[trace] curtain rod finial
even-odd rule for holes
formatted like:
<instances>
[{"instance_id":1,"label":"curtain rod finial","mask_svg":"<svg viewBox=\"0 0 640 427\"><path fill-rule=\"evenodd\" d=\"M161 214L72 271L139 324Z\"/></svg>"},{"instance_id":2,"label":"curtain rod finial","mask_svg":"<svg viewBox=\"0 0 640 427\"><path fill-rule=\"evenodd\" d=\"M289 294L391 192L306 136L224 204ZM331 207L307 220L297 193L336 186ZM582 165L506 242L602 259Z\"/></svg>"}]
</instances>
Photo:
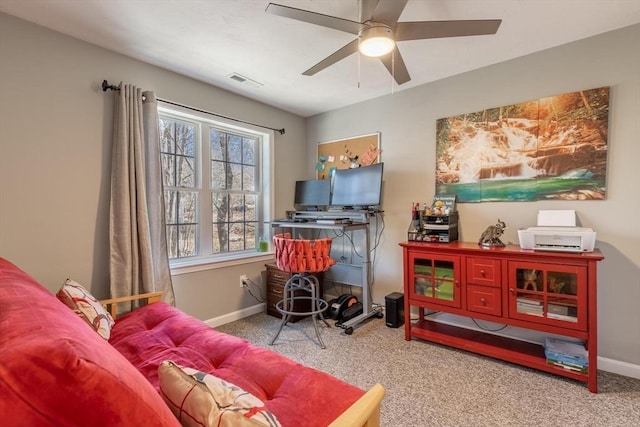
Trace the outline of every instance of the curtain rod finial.
<instances>
[{"instance_id":1,"label":"curtain rod finial","mask_svg":"<svg viewBox=\"0 0 640 427\"><path fill-rule=\"evenodd\" d=\"M102 87L103 92L105 92L108 90L119 90L121 89L117 86L109 84L107 80L103 80L101 87Z\"/></svg>"}]
</instances>

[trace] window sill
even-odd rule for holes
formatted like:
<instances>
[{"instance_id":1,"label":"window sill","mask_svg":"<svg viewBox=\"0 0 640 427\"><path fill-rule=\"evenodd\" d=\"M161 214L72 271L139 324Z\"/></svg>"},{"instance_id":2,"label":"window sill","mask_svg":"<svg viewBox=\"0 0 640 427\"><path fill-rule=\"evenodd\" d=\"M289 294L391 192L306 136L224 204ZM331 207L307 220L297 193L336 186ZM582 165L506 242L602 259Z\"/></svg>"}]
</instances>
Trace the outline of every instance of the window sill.
<instances>
[{"instance_id":1,"label":"window sill","mask_svg":"<svg viewBox=\"0 0 640 427\"><path fill-rule=\"evenodd\" d=\"M274 260L274 252L261 252L249 255L238 256L212 259L199 259L185 260L171 264L170 268L172 276L204 271L257 262L268 262Z\"/></svg>"}]
</instances>

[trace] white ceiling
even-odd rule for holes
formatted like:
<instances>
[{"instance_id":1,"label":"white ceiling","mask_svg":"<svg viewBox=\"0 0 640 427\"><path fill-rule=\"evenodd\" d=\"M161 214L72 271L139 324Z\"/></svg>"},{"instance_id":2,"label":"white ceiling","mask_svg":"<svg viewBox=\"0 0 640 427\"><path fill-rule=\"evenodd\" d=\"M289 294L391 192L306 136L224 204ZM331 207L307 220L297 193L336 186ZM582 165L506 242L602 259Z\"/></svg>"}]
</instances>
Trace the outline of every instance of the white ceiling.
<instances>
[{"instance_id":1,"label":"white ceiling","mask_svg":"<svg viewBox=\"0 0 640 427\"><path fill-rule=\"evenodd\" d=\"M305 117L521 56L640 22L640 0L409 0L399 21L482 19L503 19L496 35L399 42L399 46L412 80L401 86L396 86L380 61L355 54L313 76L302 76L302 72L354 39L353 35L265 13L268 0L0 0L0 11L10 14L100 46L191 77ZM359 0L271 0L276 3L357 21L359 17ZM229 78L233 72L261 83L257 88L241 84Z\"/></svg>"}]
</instances>

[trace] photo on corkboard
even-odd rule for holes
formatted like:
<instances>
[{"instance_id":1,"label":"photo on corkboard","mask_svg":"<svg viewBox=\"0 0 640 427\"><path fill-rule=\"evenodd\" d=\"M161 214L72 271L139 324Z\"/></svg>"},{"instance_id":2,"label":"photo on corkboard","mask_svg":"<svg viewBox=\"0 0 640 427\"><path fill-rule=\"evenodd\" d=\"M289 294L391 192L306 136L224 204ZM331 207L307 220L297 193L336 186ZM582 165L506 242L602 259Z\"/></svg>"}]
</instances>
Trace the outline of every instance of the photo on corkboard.
<instances>
[{"instance_id":1,"label":"photo on corkboard","mask_svg":"<svg viewBox=\"0 0 640 427\"><path fill-rule=\"evenodd\" d=\"M380 162L380 156L381 152L380 143L380 133L374 133L355 137L326 142L318 143L317 148L317 152L316 175L317 179L326 179L330 178L333 172L338 169L344 169L365 166Z\"/></svg>"},{"instance_id":2,"label":"photo on corkboard","mask_svg":"<svg viewBox=\"0 0 640 427\"><path fill-rule=\"evenodd\" d=\"M536 100L439 119L436 124L436 194L455 194L460 203L471 202L557 200L604 200L606 193L606 176L608 133L609 86L543 98Z\"/></svg>"}]
</instances>

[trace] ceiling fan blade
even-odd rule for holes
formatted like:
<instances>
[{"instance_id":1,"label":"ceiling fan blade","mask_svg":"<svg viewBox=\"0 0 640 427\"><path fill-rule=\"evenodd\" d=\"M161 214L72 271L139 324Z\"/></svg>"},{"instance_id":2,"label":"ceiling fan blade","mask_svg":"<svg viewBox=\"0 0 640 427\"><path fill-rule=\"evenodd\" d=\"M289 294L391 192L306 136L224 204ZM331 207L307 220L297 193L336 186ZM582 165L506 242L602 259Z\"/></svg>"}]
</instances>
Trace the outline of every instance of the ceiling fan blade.
<instances>
[{"instance_id":1,"label":"ceiling fan blade","mask_svg":"<svg viewBox=\"0 0 640 427\"><path fill-rule=\"evenodd\" d=\"M378 3L378 0L359 0L359 12L360 22L366 22L372 19L373 14Z\"/></svg>"},{"instance_id":2,"label":"ceiling fan blade","mask_svg":"<svg viewBox=\"0 0 640 427\"><path fill-rule=\"evenodd\" d=\"M336 63L345 58L358 51L358 39L356 39L332 54L321 61L309 69L301 74L309 76L313 75Z\"/></svg>"},{"instance_id":3,"label":"ceiling fan blade","mask_svg":"<svg viewBox=\"0 0 640 427\"><path fill-rule=\"evenodd\" d=\"M269 3L266 9L266 12L272 14L305 22L353 34L358 35L361 29L369 27L358 22L309 11L281 5L273 3Z\"/></svg>"},{"instance_id":4,"label":"ceiling fan blade","mask_svg":"<svg viewBox=\"0 0 640 427\"><path fill-rule=\"evenodd\" d=\"M396 24L408 0L380 0L375 9L371 19L376 22L381 22L393 28Z\"/></svg>"},{"instance_id":5,"label":"ceiling fan blade","mask_svg":"<svg viewBox=\"0 0 640 427\"><path fill-rule=\"evenodd\" d=\"M395 41L401 41L464 36L483 35L495 34L502 22L499 18L494 20L463 20L441 21L407 22L399 22L395 31Z\"/></svg>"},{"instance_id":6,"label":"ceiling fan blade","mask_svg":"<svg viewBox=\"0 0 640 427\"><path fill-rule=\"evenodd\" d=\"M383 63L398 85L401 85L411 80L411 79L399 49L396 49L389 54L379 58Z\"/></svg>"}]
</instances>

